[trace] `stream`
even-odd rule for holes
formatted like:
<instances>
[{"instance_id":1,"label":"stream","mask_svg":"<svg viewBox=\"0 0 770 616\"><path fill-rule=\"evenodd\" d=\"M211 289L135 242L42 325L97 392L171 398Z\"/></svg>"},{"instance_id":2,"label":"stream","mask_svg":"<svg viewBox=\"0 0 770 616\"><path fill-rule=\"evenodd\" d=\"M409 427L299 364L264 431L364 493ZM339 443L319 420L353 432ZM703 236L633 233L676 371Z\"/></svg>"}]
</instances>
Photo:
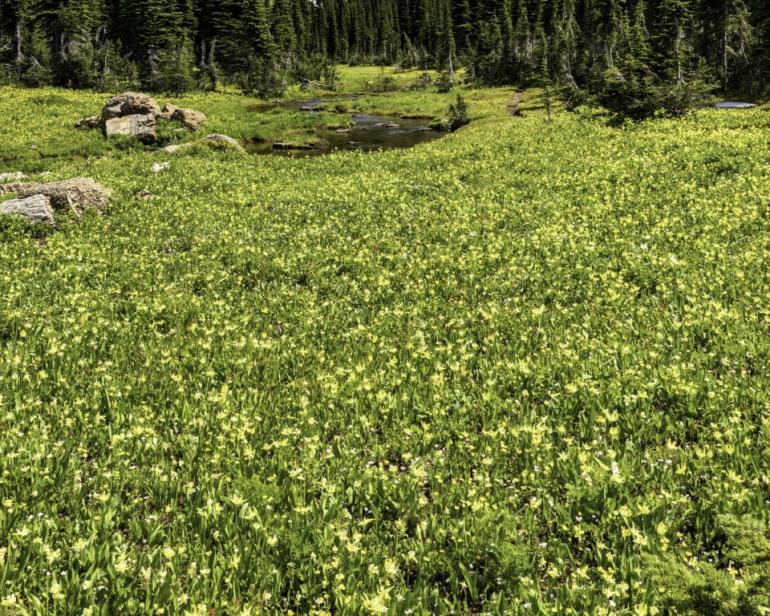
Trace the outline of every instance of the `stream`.
<instances>
[{"instance_id":1,"label":"stream","mask_svg":"<svg viewBox=\"0 0 770 616\"><path fill-rule=\"evenodd\" d=\"M253 143L247 147L252 153L302 157L320 156L336 151L351 150L373 151L408 148L440 138L447 133L431 129L428 125L430 120L379 116L362 113L354 113L349 116L355 124L351 128L341 129L317 129L316 134L323 145L307 146L288 146L283 144L263 143ZM333 104L333 102L315 100L300 103L296 102L261 106L253 110L258 113L264 113L277 108L292 109L307 113L313 113L323 109L322 104Z\"/></svg>"}]
</instances>

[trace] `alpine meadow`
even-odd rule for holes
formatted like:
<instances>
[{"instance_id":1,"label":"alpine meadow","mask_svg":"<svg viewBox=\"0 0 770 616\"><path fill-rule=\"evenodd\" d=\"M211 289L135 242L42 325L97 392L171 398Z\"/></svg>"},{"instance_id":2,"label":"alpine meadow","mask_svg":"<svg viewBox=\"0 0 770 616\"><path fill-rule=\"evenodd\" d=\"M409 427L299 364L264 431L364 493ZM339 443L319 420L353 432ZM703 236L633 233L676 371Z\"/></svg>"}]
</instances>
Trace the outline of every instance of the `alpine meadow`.
<instances>
[{"instance_id":1,"label":"alpine meadow","mask_svg":"<svg viewBox=\"0 0 770 616\"><path fill-rule=\"evenodd\" d=\"M770 3L760 0L0 0L0 616L472 615L763 616L770 615Z\"/></svg>"}]
</instances>

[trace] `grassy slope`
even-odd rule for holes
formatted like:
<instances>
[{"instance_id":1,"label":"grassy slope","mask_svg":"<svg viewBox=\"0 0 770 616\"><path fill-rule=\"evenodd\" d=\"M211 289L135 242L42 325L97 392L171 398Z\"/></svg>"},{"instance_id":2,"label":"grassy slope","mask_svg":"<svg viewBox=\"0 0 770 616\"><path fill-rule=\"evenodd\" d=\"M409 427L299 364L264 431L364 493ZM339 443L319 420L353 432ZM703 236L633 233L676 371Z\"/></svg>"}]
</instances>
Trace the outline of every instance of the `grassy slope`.
<instances>
[{"instance_id":1,"label":"grassy slope","mask_svg":"<svg viewBox=\"0 0 770 616\"><path fill-rule=\"evenodd\" d=\"M51 178L90 175L116 191L109 216L86 218L40 240L7 221L0 222L0 594L0 603L75 615L88 605L102 605L105 613L148 613L153 606L237 614L240 610L440 613L450 611L638 613L667 602L672 579L658 580L648 558L672 553L677 562L723 562L722 514L749 515L766 530L770 441L768 258L770 254L769 114L703 112L686 121L652 123L620 130L561 113L548 125L537 111L520 120L505 116L503 90L474 94L477 122L446 139L410 150L372 155L341 153L307 161L200 151L175 157L168 172L148 172L163 155L133 148L86 160L38 159L39 152L103 151L97 134L70 130L70 121L98 106L103 96L56 91L0 90L0 137L5 169L49 169ZM244 102L222 95L188 99L226 133L240 121L218 113Z\"/></svg>"}]
</instances>

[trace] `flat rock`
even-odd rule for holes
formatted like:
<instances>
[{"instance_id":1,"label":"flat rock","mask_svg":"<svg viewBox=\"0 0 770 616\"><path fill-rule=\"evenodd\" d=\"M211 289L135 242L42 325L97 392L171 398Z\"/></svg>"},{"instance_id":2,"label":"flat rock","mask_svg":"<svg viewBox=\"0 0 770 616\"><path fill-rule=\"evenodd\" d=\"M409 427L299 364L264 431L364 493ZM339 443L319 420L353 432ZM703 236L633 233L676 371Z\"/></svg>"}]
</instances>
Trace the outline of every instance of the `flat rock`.
<instances>
[{"instance_id":1,"label":"flat rock","mask_svg":"<svg viewBox=\"0 0 770 616\"><path fill-rule=\"evenodd\" d=\"M157 125L154 115L141 115L137 114L114 118L106 121L105 126L105 134L108 138L119 135L133 136L144 143L153 143L157 141Z\"/></svg>"},{"instance_id":2,"label":"flat rock","mask_svg":"<svg viewBox=\"0 0 770 616\"><path fill-rule=\"evenodd\" d=\"M299 106L300 111L307 112L319 112L325 110L325 104L321 101L310 101L305 103L304 103Z\"/></svg>"},{"instance_id":3,"label":"flat rock","mask_svg":"<svg viewBox=\"0 0 770 616\"><path fill-rule=\"evenodd\" d=\"M14 215L19 216L34 224L47 224L51 226L55 226L55 221L50 198L42 194L37 194L22 198L10 200L0 203L0 214L7 215Z\"/></svg>"},{"instance_id":4,"label":"flat rock","mask_svg":"<svg viewBox=\"0 0 770 616\"><path fill-rule=\"evenodd\" d=\"M185 127L196 132L200 126L207 122L207 117L201 112L189 109L175 109L169 118L172 120L181 122Z\"/></svg>"}]
</instances>

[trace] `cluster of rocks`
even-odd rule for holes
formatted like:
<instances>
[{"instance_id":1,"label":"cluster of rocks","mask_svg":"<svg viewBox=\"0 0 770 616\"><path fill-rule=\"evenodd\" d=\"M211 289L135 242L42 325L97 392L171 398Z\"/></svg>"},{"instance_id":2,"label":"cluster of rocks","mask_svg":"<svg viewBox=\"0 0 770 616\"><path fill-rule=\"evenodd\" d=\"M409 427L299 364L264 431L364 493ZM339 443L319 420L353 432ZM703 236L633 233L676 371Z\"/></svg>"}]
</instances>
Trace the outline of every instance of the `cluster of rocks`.
<instances>
[{"instance_id":1,"label":"cluster of rocks","mask_svg":"<svg viewBox=\"0 0 770 616\"><path fill-rule=\"evenodd\" d=\"M108 100L100 115L83 118L77 122L76 127L83 128L101 128L107 137L122 135L132 136L144 143L151 144L157 142L157 120L178 121L188 130L196 131L207 122L207 117L199 111L179 108L167 102L162 109L155 99L144 93L127 92Z\"/></svg>"},{"instance_id":2,"label":"cluster of rocks","mask_svg":"<svg viewBox=\"0 0 770 616\"><path fill-rule=\"evenodd\" d=\"M13 193L16 198L0 202L0 214L19 216L32 223L43 223L56 226L55 212L60 211L70 211L79 217L87 210L91 209L101 212L109 205L110 191L90 178L75 178L69 180L45 183L33 183L15 182L0 184L0 195ZM13 179L24 179L24 174L12 174ZM3 174L10 179L11 174Z\"/></svg>"}]
</instances>

